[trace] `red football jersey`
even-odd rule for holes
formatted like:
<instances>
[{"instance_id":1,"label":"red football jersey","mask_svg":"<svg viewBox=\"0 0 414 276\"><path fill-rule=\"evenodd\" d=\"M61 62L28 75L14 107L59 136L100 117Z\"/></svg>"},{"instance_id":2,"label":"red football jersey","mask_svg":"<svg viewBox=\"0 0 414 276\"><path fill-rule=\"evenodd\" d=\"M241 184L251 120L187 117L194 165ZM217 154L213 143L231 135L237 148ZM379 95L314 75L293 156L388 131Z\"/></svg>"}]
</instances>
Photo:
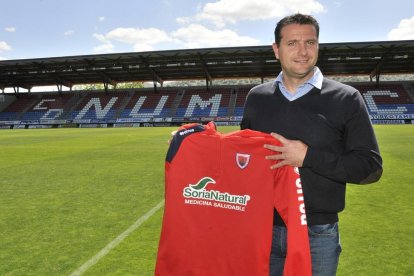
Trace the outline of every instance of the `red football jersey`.
<instances>
[{"instance_id":1,"label":"red football jersey","mask_svg":"<svg viewBox=\"0 0 414 276\"><path fill-rule=\"evenodd\" d=\"M167 154L165 166L165 208L156 264L155 275L165 276L169 275L180 276L190 275L203 276L211 275L228 276L232 275L243 276L269 275L269 260L272 240L273 212L275 207L286 223L288 231L288 247L284 275L311 275L311 261L304 204L299 173L297 169L287 166L274 170L269 169L273 161L266 160L265 156L271 152L264 148L264 144L278 144L278 141L268 134L250 130L242 130L227 134L217 132L214 124L210 123L206 125L194 124L183 126L174 136Z\"/></svg>"}]
</instances>

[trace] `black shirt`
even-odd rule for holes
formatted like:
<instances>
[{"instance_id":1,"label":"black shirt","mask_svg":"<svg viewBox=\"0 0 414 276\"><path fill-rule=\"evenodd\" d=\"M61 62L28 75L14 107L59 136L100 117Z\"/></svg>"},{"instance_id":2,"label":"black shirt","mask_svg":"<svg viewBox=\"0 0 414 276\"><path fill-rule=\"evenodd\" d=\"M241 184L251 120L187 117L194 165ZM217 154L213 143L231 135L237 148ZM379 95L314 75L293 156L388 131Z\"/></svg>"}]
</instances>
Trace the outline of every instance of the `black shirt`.
<instances>
[{"instance_id":1,"label":"black shirt","mask_svg":"<svg viewBox=\"0 0 414 276\"><path fill-rule=\"evenodd\" d=\"M256 86L249 93L247 97L241 127L268 133L275 132L289 139L300 140L309 146L303 165L300 170L308 221L309 225L332 223L338 221L338 213L345 208L345 197L346 183L366 184L378 181L382 173L382 162L373 128L361 94L353 87L331 80L324 78L321 90L314 88L304 96L292 101L287 100L279 90L278 86L271 82ZM283 222L276 212L275 217L275 224L283 226Z\"/></svg>"}]
</instances>

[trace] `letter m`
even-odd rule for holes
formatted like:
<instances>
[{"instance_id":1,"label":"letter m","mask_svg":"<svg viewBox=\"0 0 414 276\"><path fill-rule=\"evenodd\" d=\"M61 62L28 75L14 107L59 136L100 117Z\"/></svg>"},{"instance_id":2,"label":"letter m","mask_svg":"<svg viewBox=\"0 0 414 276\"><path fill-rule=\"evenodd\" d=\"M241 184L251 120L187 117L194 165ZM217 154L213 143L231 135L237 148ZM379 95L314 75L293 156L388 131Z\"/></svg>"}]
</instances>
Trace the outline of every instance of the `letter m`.
<instances>
[{"instance_id":1,"label":"letter m","mask_svg":"<svg viewBox=\"0 0 414 276\"><path fill-rule=\"evenodd\" d=\"M189 117L193 115L194 110L197 104L202 110L211 105L211 108L209 116L217 116L219 109L222 95L220 94L215 94L215 95L206 101L205 101L198 95L192 95L188 107L184 116L185 117Z\"/></svg>"}]
</instances>

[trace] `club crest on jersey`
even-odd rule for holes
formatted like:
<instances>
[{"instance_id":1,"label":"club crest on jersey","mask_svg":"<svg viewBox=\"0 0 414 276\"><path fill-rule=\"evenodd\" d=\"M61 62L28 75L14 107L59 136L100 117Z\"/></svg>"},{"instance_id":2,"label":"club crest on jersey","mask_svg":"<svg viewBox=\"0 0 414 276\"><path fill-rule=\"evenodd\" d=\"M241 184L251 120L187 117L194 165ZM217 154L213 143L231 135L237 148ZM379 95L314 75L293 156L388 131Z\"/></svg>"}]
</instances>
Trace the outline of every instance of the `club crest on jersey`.
<instances>
[{"instance_id":1,"label":"club crest on jersey","mask_svg":"<svg viewBox=\"0 0 414 276\"><path fill-rule=\"evenodd\" d=\"M245 154L237 153L236 156L236 162L238 166L242 169L246 168L248 166L250 159L250 154Z\"/></svg>"}]
</instances>

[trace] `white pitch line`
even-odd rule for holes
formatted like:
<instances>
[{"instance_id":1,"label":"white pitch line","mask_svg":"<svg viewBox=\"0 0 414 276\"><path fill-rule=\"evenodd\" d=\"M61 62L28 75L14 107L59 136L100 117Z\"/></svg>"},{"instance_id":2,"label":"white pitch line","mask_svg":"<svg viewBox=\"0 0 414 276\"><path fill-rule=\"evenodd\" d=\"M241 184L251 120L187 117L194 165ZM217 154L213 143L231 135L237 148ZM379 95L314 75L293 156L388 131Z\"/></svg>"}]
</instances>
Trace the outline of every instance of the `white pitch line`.
<instances>
[{"instance_id":1,"label":"white pitch line","mask_svg":"<svg viewBox=\"0 0 414 276\"><path fill-rule=\"evenodd\" d=\"M100 251L76 270L69 276L79 276L83 274L87 270L94 265L103 257L107 254L114 248L122 242L125 238L139 227L157 211L164 206L164 200L163 200L141 217L132 225L126 230L108 244Z\"/></svg>"}]
</instances>

